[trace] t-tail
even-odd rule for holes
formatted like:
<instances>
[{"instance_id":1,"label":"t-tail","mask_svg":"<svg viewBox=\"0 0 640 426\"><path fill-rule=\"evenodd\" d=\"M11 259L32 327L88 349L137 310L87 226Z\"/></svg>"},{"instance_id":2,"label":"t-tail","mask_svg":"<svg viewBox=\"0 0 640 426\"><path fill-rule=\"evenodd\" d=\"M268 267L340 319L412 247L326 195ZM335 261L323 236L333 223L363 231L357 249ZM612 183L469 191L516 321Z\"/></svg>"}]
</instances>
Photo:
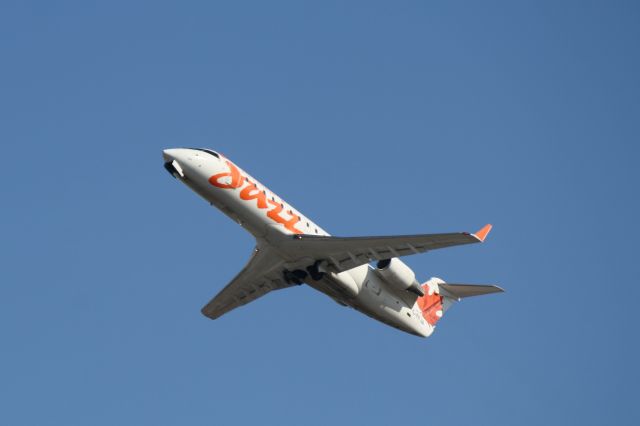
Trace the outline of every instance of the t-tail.
<instances>
[{"instance_id":1,"label":"t-tail","mask_svg":"<svg viewBox=\"0 0 640 426\"><path fill-rule=\"evenodd\" d=\"M447 283L439 278L434 277L422 284L425 295L416 300L424 318L430 325L434 327L448 309L455 303L465 298L487 294L503 292L505 291L497 285L483 285L455 284Z\"/></svg>"}]
</instances>

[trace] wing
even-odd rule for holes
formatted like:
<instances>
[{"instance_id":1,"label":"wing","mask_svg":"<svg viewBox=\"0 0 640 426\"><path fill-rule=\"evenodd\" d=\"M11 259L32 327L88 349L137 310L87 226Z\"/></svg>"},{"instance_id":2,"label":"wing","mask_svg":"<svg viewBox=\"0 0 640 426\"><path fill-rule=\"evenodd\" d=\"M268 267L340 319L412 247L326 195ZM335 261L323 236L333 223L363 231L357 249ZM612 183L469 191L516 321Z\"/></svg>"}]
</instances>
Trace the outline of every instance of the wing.
<instances>
[{"instance_id":1,"label":"wing","mask_svg":"<svg viewBox=\"0 0 640 426\"><path fill-rule=\"evenodd\" d=\"M210 319L215 319L234 309L257 299L271 291L292 286L284 281L279 273L282 263L280 258L271 254L269 250L256 248L248 263L236 277L206 305L202 308L201 312Z\"/></svg>"},{"instance_id":2,"label":"wing","mask_svg":"<svg viewBox=\"0 0 640 426\"><path fill-rule=\"evenodd\" d=\"M470 233L453 233L395 236L361 237L329 237L306 235L297 235L293 239L285 243L283 248L292 256L307 257L327 262L327 267L335 272L341 272L373 261L405 256L453 246L483 242L492 227L490 223L474 234Z\"/></svg>"}]
</instances>

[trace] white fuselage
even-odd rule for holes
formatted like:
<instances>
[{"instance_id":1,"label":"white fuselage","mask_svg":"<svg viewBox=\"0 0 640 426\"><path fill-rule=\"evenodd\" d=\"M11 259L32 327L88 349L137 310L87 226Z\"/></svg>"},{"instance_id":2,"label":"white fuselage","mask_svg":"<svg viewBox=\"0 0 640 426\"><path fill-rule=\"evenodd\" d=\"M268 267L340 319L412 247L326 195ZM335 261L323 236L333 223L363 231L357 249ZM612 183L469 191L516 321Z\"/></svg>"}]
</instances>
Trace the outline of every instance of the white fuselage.
<instances>
[{"instance_id":1,"label":"white fuselage","mask_svg":"<svg viewBox=\"0 0 640 426\"><path fill-rule=\"evenodd\" d=\"M256 238L258 247L271 246L277 251L277 240L299 234L329 236L326 231L222 155L208 150L180 148L164 150L164 157L166 162L177 161L178 172L175 176L206 200L242 226ZM338 274L328 274L319 280L305 280L306 284L327 295L339 303L353 308L379 321L415 335L428 337L435 328L424 319L414 296L389 286L370 265L363 265ZM305 260L288 258L283 253L283 260L299 266Z\"/></svg>"}]
</instances>

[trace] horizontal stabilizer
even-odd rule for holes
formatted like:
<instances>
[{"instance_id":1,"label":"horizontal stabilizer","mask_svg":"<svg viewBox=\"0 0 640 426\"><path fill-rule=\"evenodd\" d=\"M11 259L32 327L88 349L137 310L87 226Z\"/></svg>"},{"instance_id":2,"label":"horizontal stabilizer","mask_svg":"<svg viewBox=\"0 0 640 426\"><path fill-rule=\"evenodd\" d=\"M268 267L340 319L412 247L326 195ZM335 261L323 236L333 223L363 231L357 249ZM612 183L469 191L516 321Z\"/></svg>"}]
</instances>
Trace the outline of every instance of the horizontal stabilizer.
<instances>
[{"instance_id":1,"label":"horizontal stabilizer","mask_svg":"<svg viewBox=\"0 0 640 426\"><path fill-rule=\"evenodd\" d=\"M458 299L461 299L474 296L503 292L503 289L495 285L478 285L441 283L443 284L438 284L438 288L445 290L445 292Z\"/></svg>"}]
</instances>

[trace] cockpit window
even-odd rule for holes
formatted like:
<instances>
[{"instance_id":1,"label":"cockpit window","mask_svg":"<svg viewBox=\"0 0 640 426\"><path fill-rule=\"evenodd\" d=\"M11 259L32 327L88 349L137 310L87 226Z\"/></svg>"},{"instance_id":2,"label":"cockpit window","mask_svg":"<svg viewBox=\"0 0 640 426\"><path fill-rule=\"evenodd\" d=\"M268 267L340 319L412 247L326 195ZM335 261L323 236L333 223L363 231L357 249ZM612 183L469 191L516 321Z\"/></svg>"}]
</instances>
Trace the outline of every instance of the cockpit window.
<instances>
[{"instance_id":1,"label":"cockpit window","mask_svg":"<svg viewBox=\"0 0 640 426\"><path fill-rule=\"evenodd\" d=\"M212 155L217 158L219 158L219 154L211 150L202 148L192 148L192 149L200 151L205 152Z\"/></svg>"}]
</instances>

